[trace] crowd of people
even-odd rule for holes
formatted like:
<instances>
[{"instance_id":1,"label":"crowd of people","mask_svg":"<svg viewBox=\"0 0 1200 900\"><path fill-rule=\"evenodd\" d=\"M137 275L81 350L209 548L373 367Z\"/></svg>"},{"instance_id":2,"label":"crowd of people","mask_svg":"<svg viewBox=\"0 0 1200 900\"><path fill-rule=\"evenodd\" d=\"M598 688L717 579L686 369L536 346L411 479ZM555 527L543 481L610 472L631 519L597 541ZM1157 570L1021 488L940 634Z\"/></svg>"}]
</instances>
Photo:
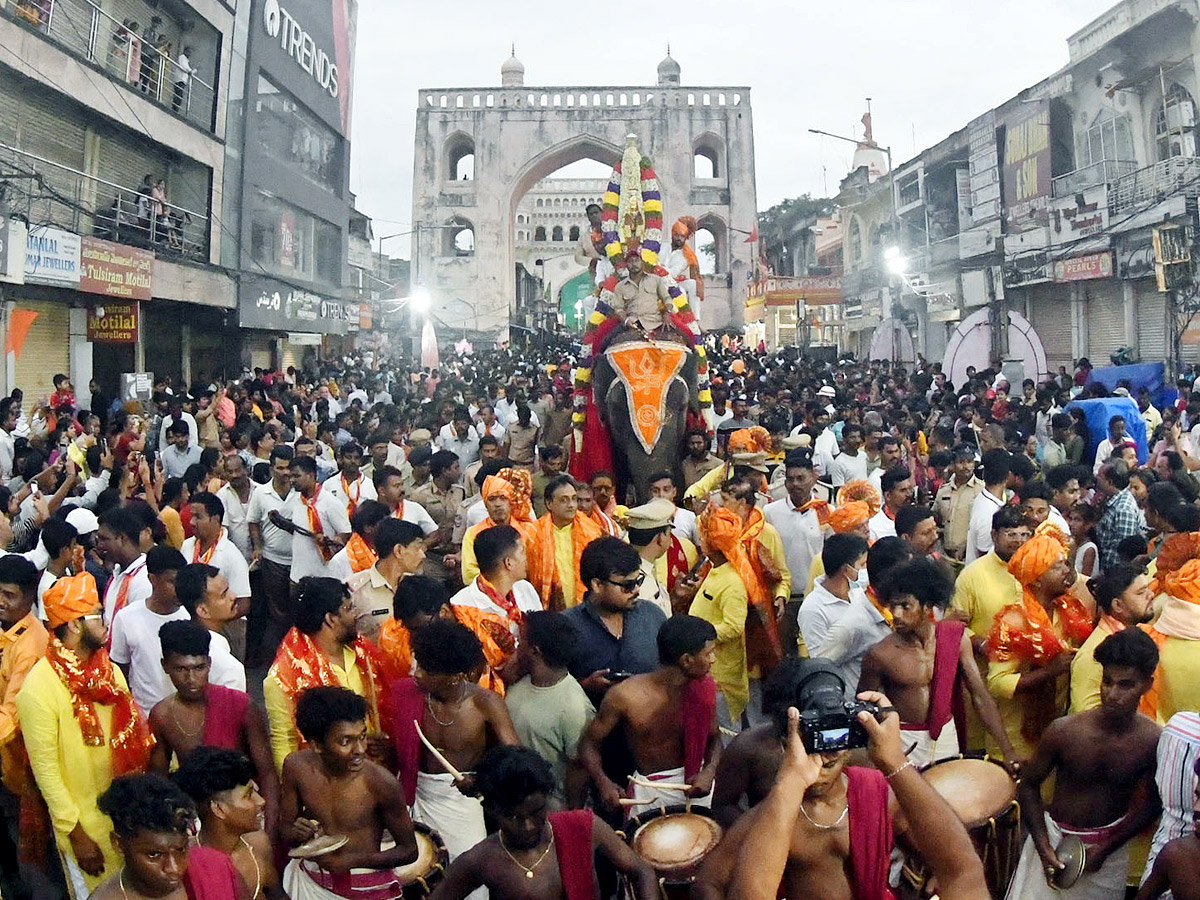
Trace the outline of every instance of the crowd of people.
<instances>
[{"instance_id":1,"label":"crowd of people","mask_svg":"<svg viewBox=\"0 0 1200 900\"><path fill-rule=\"evenodd\" d=\"M944 898L1197 897L1200 850L1200 394L1186 378L1176 402L1156 409L1148 392L1117 385L1138 407L1148 441L1139 447L1119 414L1095 447L1074 399L1108 396L1086 370L1011 386L997 365L953 386L937 365L813 361L793 349L769 354L710 339L712 422L687 432L675 467L648 474L637 497L630 472L580 472L570 410L575 358L569 345L461 356L434 370L367 356L184 386L159 379L149 403L119 405L93 383L88 397L58 375L53 395L29 404L19 389L0 402L0 760L7 828L0 829L0 890L9 898L391 900L417 882L436 899L657 897L662 866L622 835L657 810L703 811L725 834L698 865L690 891L698 898L881 898L939 891ZM1023 842L996 881L954 810L919 772L965 753L986 751L1013 781ZM1068 889L1069 839L1082 842L1087 862ZM904 880L915 866L933 880Z\"/></svg>"}]
</instances>

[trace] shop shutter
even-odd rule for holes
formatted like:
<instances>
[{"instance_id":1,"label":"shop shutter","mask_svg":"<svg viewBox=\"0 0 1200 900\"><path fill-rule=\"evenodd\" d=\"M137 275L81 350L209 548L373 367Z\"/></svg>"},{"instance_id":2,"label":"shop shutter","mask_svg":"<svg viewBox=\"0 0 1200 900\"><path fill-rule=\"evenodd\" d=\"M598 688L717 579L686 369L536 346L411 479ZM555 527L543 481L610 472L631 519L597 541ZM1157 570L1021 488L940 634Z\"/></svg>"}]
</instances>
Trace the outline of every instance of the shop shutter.
<instances>
[{"instance_id":1,"label":"shop shutter","mask_svg":"<svg viewBox=\"0 0 1200 900\"><path fill-rule=\"evenodd\" d=\"M304 357L303 352L305 347L293 345L290 341L285 339L282 343L282 356L281 367L285 371L290 365L300 369Z\"/></svg>"},{"instance_id":2,"label":"shop shutter","mask_svg":"<svg viewBox=\"0 0 1200 900\"><path fill-rule=\"evenodd\" d=\"M21 352L15 363L15 387L21 388L25 395L25 408L27 412L47 399L54 392L53 378L57 373L69 374L69 308L67 304L42 301L29 301L17 298L15 302L15 310L29 310L39 314L31 326Z\"/></svg>"},{"instance_id":3,"label":"shop shutter","mask_svg":"<svg viewBox=\"0 0 1200 900\"><path fill-rule=\"evenodd\" d=\"M1119 348L1126 345L1122 283L1120 279L1109 278L1086 282L1082 287L1086 294L1085 313L1087 318L1088 336L1088 355L1094 366L1104 366L1109 364L1110 355Z\"/></svg>"},{"instance_id":4,"label":"shop shutter","mask_svg":"<svg viewBox=\"0 0 1200 900\"><path fill-rule=\"evenodd\" d=\"M1166 357L1167 335L1166 322L1166 295L1158 292L1154 279L1142 279L1132 283L1136 292L1137 307L1138 345L1141 361L1150 363L1164 361Z\"/></svg>"},{"instance_id":5,"label":"shop shutter","mask_svg":"<svg viewBox=\"0 0 1200 900\"><path fill-rule=\"evenodd\" d=\"M1051 373L1057 373L1059 366L1066 366L1069 372L1073 364L1071 318L1071 303L1068 285L1040 284L1031 287L1030 309L1033 325L1041 341L1047 357L1047 364Z\"/></svg>"}]
</instances>

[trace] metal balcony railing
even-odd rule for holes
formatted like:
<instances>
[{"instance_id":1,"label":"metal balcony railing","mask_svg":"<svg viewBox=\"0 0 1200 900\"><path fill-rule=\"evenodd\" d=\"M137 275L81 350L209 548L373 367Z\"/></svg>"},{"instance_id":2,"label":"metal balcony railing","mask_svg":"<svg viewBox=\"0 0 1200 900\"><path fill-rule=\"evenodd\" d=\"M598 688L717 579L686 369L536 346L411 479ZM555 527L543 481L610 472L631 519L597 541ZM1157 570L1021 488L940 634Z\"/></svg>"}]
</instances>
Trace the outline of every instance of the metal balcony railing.
<instances>
[{"instance_id":1,"label":"metal balcony railing","mask_svg":"<svg viewBox=\"0 0 1200 900\"><path fill-rule=\"evenodd\" d=\"M115 184L7 145L0 142L0 190L11 214L23 214L31 226L52 225L77 233L153 250L164 257L177 256L207 262L209 242L208 216L152 196L150 189L131 188Z\"/></svg>"},{"instance_id":2,"label":"metal balcony railing","mask_svg":"<svg viewBox=\"0 0 1200 900\"><path fill-rule=\"evenodd\" d=\"M1109 198L1110 215L1115 216L1141 205L1152 205L1173 195L1182 194L1189 196L1200 196L1200 157L1173 157L1138 170L1118 179L1109 189Z\"/></svg>"},{"instance_id":3,"label":"metal balcony railing","mask_svg":"<svg viewBox=\"0 0 1200 900\"><path fill-rule=\"evenodd\" d=\"M1052 179L1052 194L1054 198L1068 197L1087 188L1099 185L1110 185L1125 176L1137 171L1138 165L1135 161L1117 160L1101 160Z\"/></svg>"},{"instance_id":4,"label":"metal balcony railing","mask_svg":"<svg viewBox=\"0 0 1200 900\"><path fill-rule=\"evenodd\" d=\"M105 69L110 75L207 130L213 131L215 93L212 85L197 74L181 67L178 61L145 39L126 24L105 12L91 0L70 4L49 0L19 0L11 7L13 16L74 53Z\"/></svg>"}]
</instances>

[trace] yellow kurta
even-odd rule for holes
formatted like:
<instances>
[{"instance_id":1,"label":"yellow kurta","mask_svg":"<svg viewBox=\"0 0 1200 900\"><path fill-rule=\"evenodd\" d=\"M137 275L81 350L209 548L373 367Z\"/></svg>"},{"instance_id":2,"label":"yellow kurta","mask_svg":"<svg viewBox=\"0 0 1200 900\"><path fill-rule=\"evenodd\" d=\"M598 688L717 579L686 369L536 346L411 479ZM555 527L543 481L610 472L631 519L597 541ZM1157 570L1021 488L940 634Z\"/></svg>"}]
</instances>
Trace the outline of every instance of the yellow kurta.
<instances>
[{"instance_id":1,"label":"yellow kurta","mask_svg":"<svg viewBox=\"0 0 1200 900\"><path fill-rule=\"evenodd\" d=\"M299 748L294 722L294 707L285 695L272 666L263 683L264 697L271 734L271 745L275 764L280 772L287 756ZM340 685L362 696L368 695L356 662L356 655L352 647L343 647L343 665L333 665L334 673Z\"/></svg>"},{"instance_id":2,"label":"yellow kurta","mask_svg":"<svg viewBox=\"0 0 1200 900\"><path fill-rule=\"evenodd\" d=\"M706 498L722 484L728 473L728 467L723 463L702 476L685 491L684 499Z\"/></svg>"},{"instance_id":3,"label":"yellow kurta","mask_svg":"<svg viewBox=\"0 0 1200 900\"><path fill-rule=\"evenodd\" d=\"M1101 703L1100 690L1103 668L1094 658L1094 653L1099 644L1114 633L1103 618L1085 642L1081 645L1072 662L1070 688L1070 713L1074 714L1099 707Z\"/></svg>"},{"instance_id":4,"label":"yellow kurta","mask_svg":"<svg viewBox=\"0 0 1200 900\"><path fill-rule=\"evenodd\" d=\"M1176 712L1200 710L1200 641L1168 637L1161 648L1159 668L1156 676L1161 682L1159 694L1157 721L1164 725Z\"/></svg>"},{"instance_id":5,"label":"yellow kurta","mask_svg":"<svg viewBox=\"0 0 1200 900\"><path fill-rule=\"evenodd\" d=\"M757 539L758 544L765 550L782 576L781 582L771 586L773 598L779 598L784 604L790 599L793 577L787 566L782 538L776 528L769 523L765 523Z\"/></svg>"},{"instance_id":6,"label":"yellow kurta","mask_svg":"<svg viewBox=\"0 0 1200 900\"><path fill-rule=\"evenodd\" d=\"M688 613L710 622L717 631L716 659L711 673L719 689L724 693L731 717L735 726L749 701L749 685L744 633L748 606L748 595L745 585L732 565L725 563L712 570L701 584Z\"/></svg>"},{"instance_id":7,"label":"yellow kurta","mask_svg":"<svg viewBox=\"0 0 1200 900\"><path fill-rule=\"evenodd\" d=\"M564 606L569 608L575 605L577 601L575 595L576 576L572 524L561 527L553 527L554 539L555 562L562 591Z\"/></svg>"},{"instance_id":8,"label":"yellow kurta","mask_svg":"<svg viewBox=\"0 0 1200 900\"><path fill-rule=\"evenodd\" d=\"M666 592L668 584L668 561L669 553L665 553L654 562L654 571L660 585ZM678 537L689 571L698 561L698 552L694 544L686 538Z\"/></svg>"},{"instance_id":9,"label":"yellow kurta","mask_svg":"<svg viewBox=\"0 0 1200 900\"><path fill-rule=\"evenodd\" d=\"M951 606L966 615L968 628L975 636L986 637L991 629L997 613L1007 605L1022 602L1022 589L1003 561L993 552L988 553L966 566L958 576Z\"/></svg>"},{"instance_id":10,"label":"yellow kurta","mask_svg":"<svg viewBox=\"0 0 1200 900\"><path fill-rule=\"evenodd\" d=\"M48 659L42 658L30 670L17 697L17 709L24 739L37 785L47 805L60 852L74 859L68 834L79 824L104 853L105 869L101 876L93 877L81 872L90 891L119 870L123 861L110 840L112 821L98 809L97 799L110 785L113 777L111 751L107 739L103 746L94 747L86 745L71 704L71 694L50 666ZM97 718L106 737L111 734L113 707L96 704ZM115 681L124 689L126 683L121 671L114 666Z\"/></svg>"}]
</instances>

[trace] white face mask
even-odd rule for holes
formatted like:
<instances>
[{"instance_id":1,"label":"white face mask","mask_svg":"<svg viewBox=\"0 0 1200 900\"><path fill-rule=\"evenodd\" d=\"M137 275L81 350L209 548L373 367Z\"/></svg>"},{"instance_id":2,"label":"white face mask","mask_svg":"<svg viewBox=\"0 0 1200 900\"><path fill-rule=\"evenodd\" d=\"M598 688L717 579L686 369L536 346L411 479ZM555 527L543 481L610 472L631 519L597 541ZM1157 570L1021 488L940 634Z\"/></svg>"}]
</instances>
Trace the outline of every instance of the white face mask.
<instances>
[{"instance_id":1,"label":"white face mask","mask_svg":"<svg viewBox=\"0 0 1200 900\"><path fill-rule=\"evenodd\" d=\"M858 570L857 577L851 580L851 584L856 586L864 591L869 585L868 569L864 566Z\"/></svg>"}]
</instances>

